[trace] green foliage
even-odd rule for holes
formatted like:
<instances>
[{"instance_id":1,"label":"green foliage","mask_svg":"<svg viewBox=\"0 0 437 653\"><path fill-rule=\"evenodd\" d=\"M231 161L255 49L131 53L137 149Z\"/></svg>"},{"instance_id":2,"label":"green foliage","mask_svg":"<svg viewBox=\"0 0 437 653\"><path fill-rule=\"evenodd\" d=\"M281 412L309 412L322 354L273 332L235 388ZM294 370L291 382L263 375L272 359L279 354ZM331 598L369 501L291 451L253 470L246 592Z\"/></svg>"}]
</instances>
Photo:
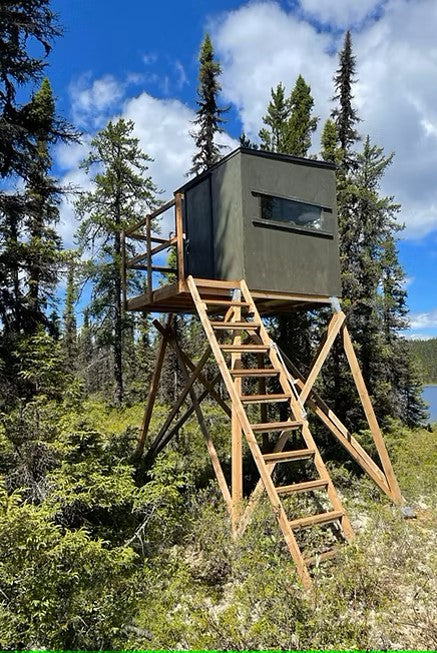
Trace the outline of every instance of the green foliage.
<instances>
[{"instance_id":1,"label":"green foliage","mask_svg":"<svg viewBox=\"0 0 437 653\"><path fill-rule=\"evenodd\" d=\"M135 555L130 548L108 549L104 542L91 540L85 531L65 532L51 523L39 508L21 503L19 495L9 496L2 490L0 500L0 616L0 644L4 649L23 648L90 649L113 647L119 641L120 629L135 606Z\"/></svg>"},{"instance_id":2,"label":"green foliage","mask_svg":"<svg viewBox=\"0 0 437 653\"><path fill-rule=\"evenodd\" d=\"M407 343L411 352L419 367L422 379L424 383L437 383L437 338L431 338L427 340L412 340Z\"/></svg>"},{"instance_id":3,"label":"green foliage","mask_svg":"<svg viewBox=\"0 0 437 653\"><path fill-rule=\"evenodd\" d=\"M195 141L196 151L192 161L193 165L188 174L199 174L221 158L220 153L224 146L215 143L215 136L223 131L221 126L224 122L222 115L228 110L217 105L217 97L221 89L218 79L221 72L220 63L214 59L214 52L210 36L206 34L201 45L199 57L199 66L197 96L197 103L198 107L194 124L197 128L191 135Z\"/></svg>"}]
</instances>

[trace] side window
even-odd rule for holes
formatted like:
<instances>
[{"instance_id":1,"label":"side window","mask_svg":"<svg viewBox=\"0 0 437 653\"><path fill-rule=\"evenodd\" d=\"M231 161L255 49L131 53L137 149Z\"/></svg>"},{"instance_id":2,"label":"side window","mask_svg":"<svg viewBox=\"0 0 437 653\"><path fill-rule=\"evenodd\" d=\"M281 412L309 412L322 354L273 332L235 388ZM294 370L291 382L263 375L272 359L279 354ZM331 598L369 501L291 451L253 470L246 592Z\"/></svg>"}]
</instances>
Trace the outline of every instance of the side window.
<instances>
[{"instance_id":1,"label":"side window","mask_svg":"<svg viewBox=\"0 0 437 653\"><path fill-rule=\"evenodd\" d=\"M329 226L323 207L299 201L259 193L253 193L259 196L260 200L261 214L261 219L271 221L287 223L292 226L317 230L327 230Z\"/></svg>"}]
</instances>

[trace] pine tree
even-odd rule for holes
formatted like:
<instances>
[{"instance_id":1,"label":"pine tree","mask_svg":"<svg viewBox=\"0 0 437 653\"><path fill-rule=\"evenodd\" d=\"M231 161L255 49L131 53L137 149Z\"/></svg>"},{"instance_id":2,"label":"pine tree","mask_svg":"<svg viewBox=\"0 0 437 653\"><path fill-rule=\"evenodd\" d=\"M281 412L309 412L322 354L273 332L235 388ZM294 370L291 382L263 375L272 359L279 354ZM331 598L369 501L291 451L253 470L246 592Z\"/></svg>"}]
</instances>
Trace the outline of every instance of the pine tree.
<instances>
[{"instance_id":1,"label":"pine tree","mask_svg":"<svg viewBox=\"0 0 437 653\"><path fill-rule=\"evenodd\" d=\"M198 107L194 124L198 128L191 134L195 141L196 151L192 160L193 165L188 174L196 175L207 169L221 158L221 151L224 146L215 143L215 136L223 131L221 126L224 121L222 117L228 108L220 108L217 103L217 98L221 88L218 79L221 72L220 63L214 59L214 52L210 37L206 34L202 43L199 56L199 66L197 96L197 103Z\"/></svg>"},{"instance_id":2,"label":"pine tree","mask_svg":"<svg viewBox=\"0 0 437 653\"><path fill-rule=\"evenodd\" d=\"M331 114L336 126L340 146L343 152L342 163L346 170L353 166L354 156L352 150L353 147L360 138L355 126L360 120L353 105L352 85L356 82L356 61L355 57L352 53L352 45L350 31L346 31L343 48L339 54L339 67L334 77L334 84L336 93L332 99L338 103Z\"/></svg>"},{"instance_id":3,"label":"pine tree","mask_svg":"<svg viewBox=\"0 0 437 653\"><path fill-rule=\"evenodd\" d=\"M318 118L311 116L314 103L311 93L311 88L306 83L302 75L299 75L290 96L289 102L290 112L287 129L287 141L284 149L290 154L301 157L306 157L311 144L311 134L316 130L317 126Z\"/></svg>"},{"instance_id":4,"label":"pine tree","mask_svg":"<svg viewBox=\"0 0 437 653\"><path fill-rule=\"evenodd\" d=\"M289 103L285 96L285 89L281 81L275 89L271 88L271 100L268 105L266 114L263 118L263 122L267 127L262 128L259 132L260 144L260 148L264 150L281 153L289 153L287 150L287 124L290 114L290 110Z\"/></svg>"},{"instance_id":5,"label":"pine tree","mask_svg":"<svg viewBox=\"0 0 437 653\"><path fill-rule=\"evenodd\" d=\"M55 229L59 218L59 203L63 190L50 174L52 162L49 150L49 142L55 116L55 107L52 90L49 81L45 78L37 92L33 95L29 109L29 116L35 126L34 151L25 190L25 211L24 228L28 238L23 245L24 267L26 275L25 318L23 325L27 333L33 333L38 325L46 322L45 312L49 305L53 305L56 286L59 280L60 253L62 245L61 238Z\"/></svg>"},{"instance_id":6,"label":"pine tree","mask_svg":"<svg viewBox=\"0 0 437 653\"><path fill-rule=\"evenodd\" d=\"M99 320L99 340L112 349L113 361L114 398L117 404L121 403L123 398L123 333L127 323L122 307L121 280L121 230L141 217L156 204L157 188L146 174L150 157L140 150L138 139L133 136L134 122L120 119L115 123L111 122L92 140L90 156L81 164L87 173L96 170L93 177L94 189L83 194L76 203L76 209L81 220L78 235L81 248L91 250L92 258L89 264L90 276L93 282L91 308L93 316Z\"/></svg>"}]
</instances>

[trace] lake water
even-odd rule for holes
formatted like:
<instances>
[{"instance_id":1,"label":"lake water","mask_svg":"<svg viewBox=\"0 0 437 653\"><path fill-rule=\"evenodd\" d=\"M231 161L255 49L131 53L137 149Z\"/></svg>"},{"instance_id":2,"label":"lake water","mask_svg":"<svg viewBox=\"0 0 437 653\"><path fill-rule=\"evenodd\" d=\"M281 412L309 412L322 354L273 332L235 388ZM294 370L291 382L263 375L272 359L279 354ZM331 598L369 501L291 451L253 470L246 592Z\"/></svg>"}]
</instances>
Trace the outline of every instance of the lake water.
<instances>
[{"instance_id":1,"label":"lake water","mask_svg":"<svg viewBox=\"0 0 437 653\"><path fill-rule=\"evenodd\" d=\"M422 397L429 407L430 417L430 421L433 422L437 421L437 385L426 385L423 389Z\"/></svg>"}]
</instances>

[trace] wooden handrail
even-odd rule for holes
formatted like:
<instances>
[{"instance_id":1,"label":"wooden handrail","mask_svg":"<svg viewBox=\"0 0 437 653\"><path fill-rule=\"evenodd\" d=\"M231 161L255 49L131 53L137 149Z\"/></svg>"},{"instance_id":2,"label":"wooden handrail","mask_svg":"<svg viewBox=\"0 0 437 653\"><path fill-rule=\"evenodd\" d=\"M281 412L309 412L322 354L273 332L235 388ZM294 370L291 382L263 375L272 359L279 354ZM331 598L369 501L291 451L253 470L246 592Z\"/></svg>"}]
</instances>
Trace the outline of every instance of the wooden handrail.
<instances>
[{"instance_id":1,"label":"wooden handrail","mask_svg":"<svg viewBox=\"0 0 437 653\"><path fill-rule=\"evenodd\" d=\"M157 217L166 211L173 206L174 206L176 201L174 197L168 201L159 207L154 211L146 216L138 222L131 225L125 230L126 235L128 235L145 225L146 225L148 220L151 220Z\"/></svg>"},{"instance_id":2,"label":"wooden handrail","mask_svg":"<svg viewBox=\"0 0 437 653\"><path fill-rule=\"evenodd\" d=\"M176 274L180 285L184 278L184 241L182 211L183 194L177 193L174 197L140 220L126 228L122 234L122 280L124 305L127 306L127 270L138 270L146 272L147 277L146 284L146 293L149 303L152 303L153 293L153 272ZM175 222L174 235L166 239L158 236L152 236L152 220L173 207L175 207L174 216ZM172 268L168 266L153 265L153 255L172 247L176 249L177 268ZM130 258L127 257L126 242L130 238L145 243L145 251Z\"/></svg>"}]
</instances>

